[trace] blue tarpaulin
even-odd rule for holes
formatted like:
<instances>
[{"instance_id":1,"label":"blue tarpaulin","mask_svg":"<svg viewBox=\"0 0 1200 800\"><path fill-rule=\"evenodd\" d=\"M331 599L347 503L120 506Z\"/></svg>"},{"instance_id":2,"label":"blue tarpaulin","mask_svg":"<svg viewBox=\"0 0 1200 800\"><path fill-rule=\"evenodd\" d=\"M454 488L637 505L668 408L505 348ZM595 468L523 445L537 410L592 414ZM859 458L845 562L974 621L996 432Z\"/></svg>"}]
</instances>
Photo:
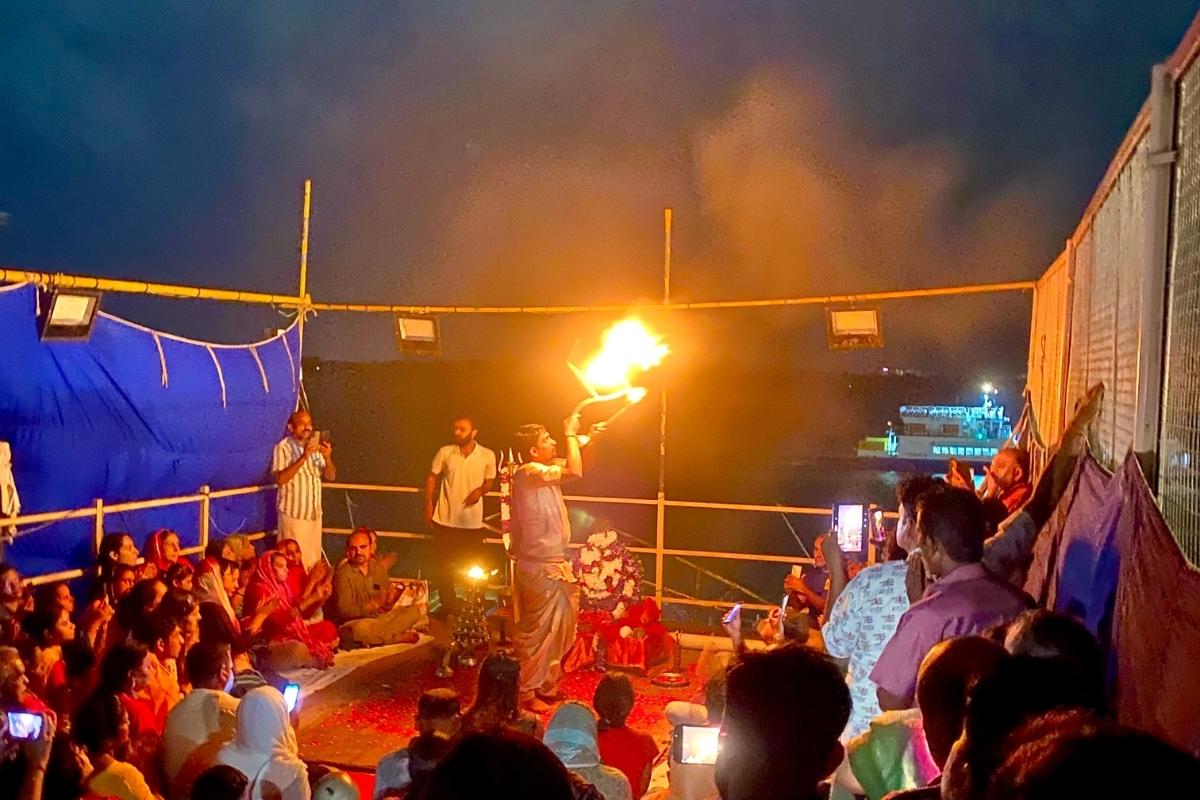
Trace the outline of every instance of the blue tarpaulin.
<instances>
[{"instance_id":1,"label":"blue tarpaulin","mask_svg":"<svg viewBox=\"0 0 1200 800\"><path fill-rule=\"evenodd\" d=\"M1055 514L1039 533L1024 588L1043 606L1075 616L1088 625L1108 651L1111 683L1117 716L1120 722L1157 734L1190 752L1200 753L1200 643L1200 572L1186 561L1163 518L1134 453L1130 453L1114 473L1109 473L1090 455L1081 458Z\"/></svg>"},{"instance_id":2,"label":"blue tarpaulin","mask_svg":"<svg viewBox=\"0 0 1200 800\"><path fill-rule=\"evenodd\" d=\"M88 342L41 342L37 324L38 289L29 285L0 287L0 439L10 443L23 514L87 507L100 498L106 503L194 494L205 484L213 490L267 484L272 447L284 433L287 416L296 408L300 376L299 335L295 323L280 335L252 345L230 346L197 342L148 329L103 313L98 315ZM4 553L25 574L35 574L81 567L92 563L93 523L87 519L50 524L35 530L25 529ZM199 506L192 504L105 515L105 531L129 531L140 548L152 531L165 526L178 532L185 547L199 543ZM274 494L270 492L211 501L211 535L274 529Z\"/></svg>"}]
</instances>

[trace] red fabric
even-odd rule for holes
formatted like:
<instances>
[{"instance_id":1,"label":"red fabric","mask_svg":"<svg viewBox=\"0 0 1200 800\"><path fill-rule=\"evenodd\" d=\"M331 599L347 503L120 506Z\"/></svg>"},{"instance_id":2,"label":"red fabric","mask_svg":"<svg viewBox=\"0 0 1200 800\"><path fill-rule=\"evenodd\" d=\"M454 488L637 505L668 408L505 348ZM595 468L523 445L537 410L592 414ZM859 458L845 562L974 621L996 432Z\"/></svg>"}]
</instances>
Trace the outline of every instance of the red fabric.
<instances>
[{"instance_id":1,"label":"red fabric","mask_svg":"<svg viewBox=\"0 0 1200 800\"><path fill-rule=\"evenodd\" d=\"M129 695L128 693L120 693L119 698L129 717L131 738L135 738L144 733L156 733L161 737L162 727L159 717L155 712L152 702L147 698Z\"/></svg>"},{"instance_id":2,"label":"red fabric","mask_svg":"<svg viewBox=\"0 0 1200 800\"><path fill-rule=\"evenodd\" d=\"M20 707L21 709L36 713L44 713L51 709L42 699L32 692L27 691L22 699Z\"/></svg>"},{"instance_id":3,"label":"red fabric","mask_svg":"<svg viewBox=\"0 0 1200 800\"><path fill-rule=\"evenodd\" d=\"M336 627L328 622L306 624L299 614L298 596L290 586L292 574L289 569L288 580L280 581L276 576L271 562L274 557L280 555L280 551L270 550L259 556L247 587L243 615L247 619L263 604L273 599L278 602L278 609L267 617L262 630L265 636L272 641L299 641L306 645L315 657L323 661L332 662L333 654L329 645L338 635Z\"/></svg>"},{"instance_id":4,"label":"red fabric","mask_svg":"<svg viewBox=\"0 0 1200 800\"><path fill-rule=\"evenodd\" d=\"M1200 663L1200 572L1189 566L1162 516L1135 456L1131 452L1112 480L1124 499L1116 531L1121 555L1113 622L1113 646L1116 653L1117 689L1118 721L1160 736L1190 753L1200 752L1200 674L1195 666Z\"/></svg>"},{"instance_id":5,"label":"red fabric","mask_svg":"<svg viewBox=\"0 0 1200 800\"><path fill-rule=\"evenodd\" d=\"M660 621L661 613L653 599L645 598L628 608L622 617L614 619L609 612L597 610L582 612L578 618L578 634L575 642L563 659L563 671L570 672L596 662L596 638L603 640L605 648L605 660L609 665L646 671L651 667L669 660L673 652L674 641ZM622 636L620 630L625 627L631 628L630 636Z\"/></svg>"},{"instance_id":6,"label":"red fabric","mask_svg":"<svg viewBox=\"0 0 1200 800\"><path fill-rule=\"evenodd\" d=\"M174 533L166 529L161 529L156 531L149 537L143 550L143 554L146 564L152 564L156 569L159 576L165 577L166 573L174 563L190 564L183 556L177 558L175 562L168 561L163 554L162 540L167 533Z\"/></svg>"},{"instance_id":7,"label":"red fabric","mask_svg":"<svg viewBox=\"0 0 1200 800\"><path fill-rule=\"evenodd\" d=\"M1115 688L1117 721L1156 734L1188 752L1200 752L1200 640L1200 572L1189 566L1165 522L1135 456L1131 453L1111 476L1091 455L1082 457L1056 510L1035 541L1025 587L1042 606L1067 613L1086 623L1110 652L1110 676Z\"/></svg>"},{"instance_id":8,"label":"red fabric","mask_svg":"<svg viewBox=\"0 0 1200 800\"><path fill-rule=\"evenodd\" d=\"M301 597L303 593L308 580L308 574L305 570L302 565L289 565L289 570L287 584L289 589L295 597Z\"/></svg>"},{"instance_id":9,"label":"red fabric","mask_svg":"<svg viewBox=\"0 0 1200 800\"><path fill-rule=\"evenodd\" d=\"M1009 514L1013 513L1027 501L1033 490L1032 484L1025 482L1011 487L1000 495L998 499L1003 503Z\"/></svg>"},{"instance_id":10,"label":"red fabric","mask_svg":"<svg viewBox=\"0 0 1200 800\"><path fill-rule=\"evenodd\" d=\"M646 793L649 781L649 772L647 768L658 756L658 748L652 737L648 734L624 726L619 728L610 728L599 732L598 739L602 762L619 770L627 777L633 789L633 798L640 798Z\"/></svg>"}]
</instances>

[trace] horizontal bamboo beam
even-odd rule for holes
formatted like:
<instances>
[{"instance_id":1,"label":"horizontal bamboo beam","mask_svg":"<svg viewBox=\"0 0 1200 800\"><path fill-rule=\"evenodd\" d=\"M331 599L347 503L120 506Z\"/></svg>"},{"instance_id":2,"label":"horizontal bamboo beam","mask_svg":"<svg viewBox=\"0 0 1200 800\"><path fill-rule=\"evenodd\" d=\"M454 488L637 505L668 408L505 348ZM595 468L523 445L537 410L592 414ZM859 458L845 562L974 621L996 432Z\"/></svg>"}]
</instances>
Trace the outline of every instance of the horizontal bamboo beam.
<instances>
[{"instance_id":1,"label":"horizontal bamboo beam","mask_svg":"<svg viewBox=\"0 0 1200 800\"><path fill-rule=\"evenodd\" d=\"M337 482L323 482L323 488L328 489L335 489L365 491L390 492L401 493L418 493L424 490L422 488L403 486L372 484L345 483Z\"/></svg>"},{"instance_id":2,"label":"horizontal bamboo beam","mask_svg":"<svg viewBox=\"0 0 1200 800\"><path fill-rule=\"evenodd\" d=\"M31 282L36 285L67 289L79 289L106 292L150 295L180 299L198 299L231 302L299 307L305 305L305 298L296 296L202 287L174 284L40 272L0 267L0 282L17 283Z\"/></svg>"},{"instance_id":3,"label":"horizontal bamboo beam","mask_svg":"<svg viewBox=\"0 0 1200 800\"><path fill-rule=\"evenodd\" d=\"M1034 281L1019 281L932 288L778 298L648 304L618 304L535 306L518 305L506 306L427 305L312 302L309 297L131 280L43 272L0 267L0 283L28 283L59 288L158 296L179 299L196 299L253 304L261 304L335 312L452 315L555 315L585 313L623 313L639 309L663 309L675 311L725 309L745 309L869 302L1032 290Z\"/></svg>"},{"instance_id":4,"label":"horizontal bamboo beam","mask_svg":"<svg viewBox=\"0 0 1200 800\"><path fill-rule=\"evenodd\" d=\"M680 605L709 608L729 609L736 603L727 601L712 601L681 598L664 597L662 601L664 604ZM769 611L777 608L780 606L754 603L741 603L742 609Z\"/></svg>"},{"instance_id":5,"label":"horizontal bamboo beam","mask_svg":"<svg viewBox=\"0 0 1200 800\"><path fill-rule=\"evenodd\" d=\"M695 310L744 309L876 302L888 300L910 299L1021 291L1032 291L1035 281L1028 280L997 283L965 285L933 288L777 298L722 301L676 302L649 304L621 304L534 306L517 305L511 306L421 305L396 304L313 303L312 308L317 311L433 315L555 315L585 313L622 313L645 309L680 311Z\"/></svg>"},{"instance_id":6,"label":"horizontal bamboo beam","mask_svg":"<svg viewBox=\"0 0 1200 800\"><path fill-rule=\"evenodd\" d=\"M379 538L406 539L433 539L433 534L404 531L389 531L372 529ZM321 532L337 535L343 535L348 536L356 531L355 529L345 528L336 528L324 527Z\"/></svg>"}]
</instances>

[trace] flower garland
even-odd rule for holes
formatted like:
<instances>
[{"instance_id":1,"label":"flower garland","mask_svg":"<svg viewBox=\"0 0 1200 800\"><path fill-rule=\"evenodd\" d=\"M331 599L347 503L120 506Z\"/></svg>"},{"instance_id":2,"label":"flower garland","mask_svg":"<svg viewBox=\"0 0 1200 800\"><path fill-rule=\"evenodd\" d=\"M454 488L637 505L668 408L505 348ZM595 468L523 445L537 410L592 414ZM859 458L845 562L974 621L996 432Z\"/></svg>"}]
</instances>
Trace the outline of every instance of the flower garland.
<instances>
[{"instance_id":1,"label":"flower garland","mask_svg":"<svg viewBox=\"0 0 1200 800\"><path fill-rule=\"evenodd\" d=\"M582 589L583 609L609 612L614 619L620 619L625 616L626 610L640 601L643 570L640 561L620 542L621 534L613 529L605 529L589 535L584 545L577 551L573 561L573 568L576 578Z\"/></svg>"}]
</instances>

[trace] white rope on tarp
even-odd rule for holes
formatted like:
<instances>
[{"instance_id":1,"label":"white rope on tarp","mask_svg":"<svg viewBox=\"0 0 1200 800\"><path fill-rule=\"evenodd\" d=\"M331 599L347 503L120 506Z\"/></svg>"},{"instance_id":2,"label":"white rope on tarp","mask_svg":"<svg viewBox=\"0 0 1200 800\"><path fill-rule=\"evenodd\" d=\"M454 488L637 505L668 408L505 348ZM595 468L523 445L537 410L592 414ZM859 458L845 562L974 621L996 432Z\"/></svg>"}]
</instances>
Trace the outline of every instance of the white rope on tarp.
<instances>
[{"instance_id":1,"label":"white rope on tarp","mask_svg":"<svg viewBox=\"0 0 1200 800\"><path fill-rule=\"evenodd\" d=\"M249 349L251 354L255 361L260 373L265 393L269 394L270 390L268 378L255 345L251 345Z\"/></svg>"},{"instance_id":2,"label":"white rope on tarp","mask_svg":"<svg viewBox=\"0 0 1200 800\"><path fill-rule=\"evenodd\" d=\"M293 392L297 389L296 365L288 343L286 335L281 337L289 362L289 373L291 377Z\"/></svg>"},{"instance_id":3,"label":"white rope on tarp","mask_svg":"<svg viewBox=\"0 0 1200 800\"><path fill-rule=\"evenodd\" d=\"M227 407L227 397L226 386L223 375L223 371L214 350L210 347L206 347L215 366L221 389L221 397L223 407Z\"/></svg>"},{"instance_id":4,"label":"white rope on tarp","mask_svg":"<svg viewBox=\"0 0 1200 800\"><path fill-rule=\"evenodd\" d=\"M151 335L157 349L161 367L161 385L166 389L169 385L169 377L165 355L158 332L151 330Z\"/></svg>"}]
</instances>

